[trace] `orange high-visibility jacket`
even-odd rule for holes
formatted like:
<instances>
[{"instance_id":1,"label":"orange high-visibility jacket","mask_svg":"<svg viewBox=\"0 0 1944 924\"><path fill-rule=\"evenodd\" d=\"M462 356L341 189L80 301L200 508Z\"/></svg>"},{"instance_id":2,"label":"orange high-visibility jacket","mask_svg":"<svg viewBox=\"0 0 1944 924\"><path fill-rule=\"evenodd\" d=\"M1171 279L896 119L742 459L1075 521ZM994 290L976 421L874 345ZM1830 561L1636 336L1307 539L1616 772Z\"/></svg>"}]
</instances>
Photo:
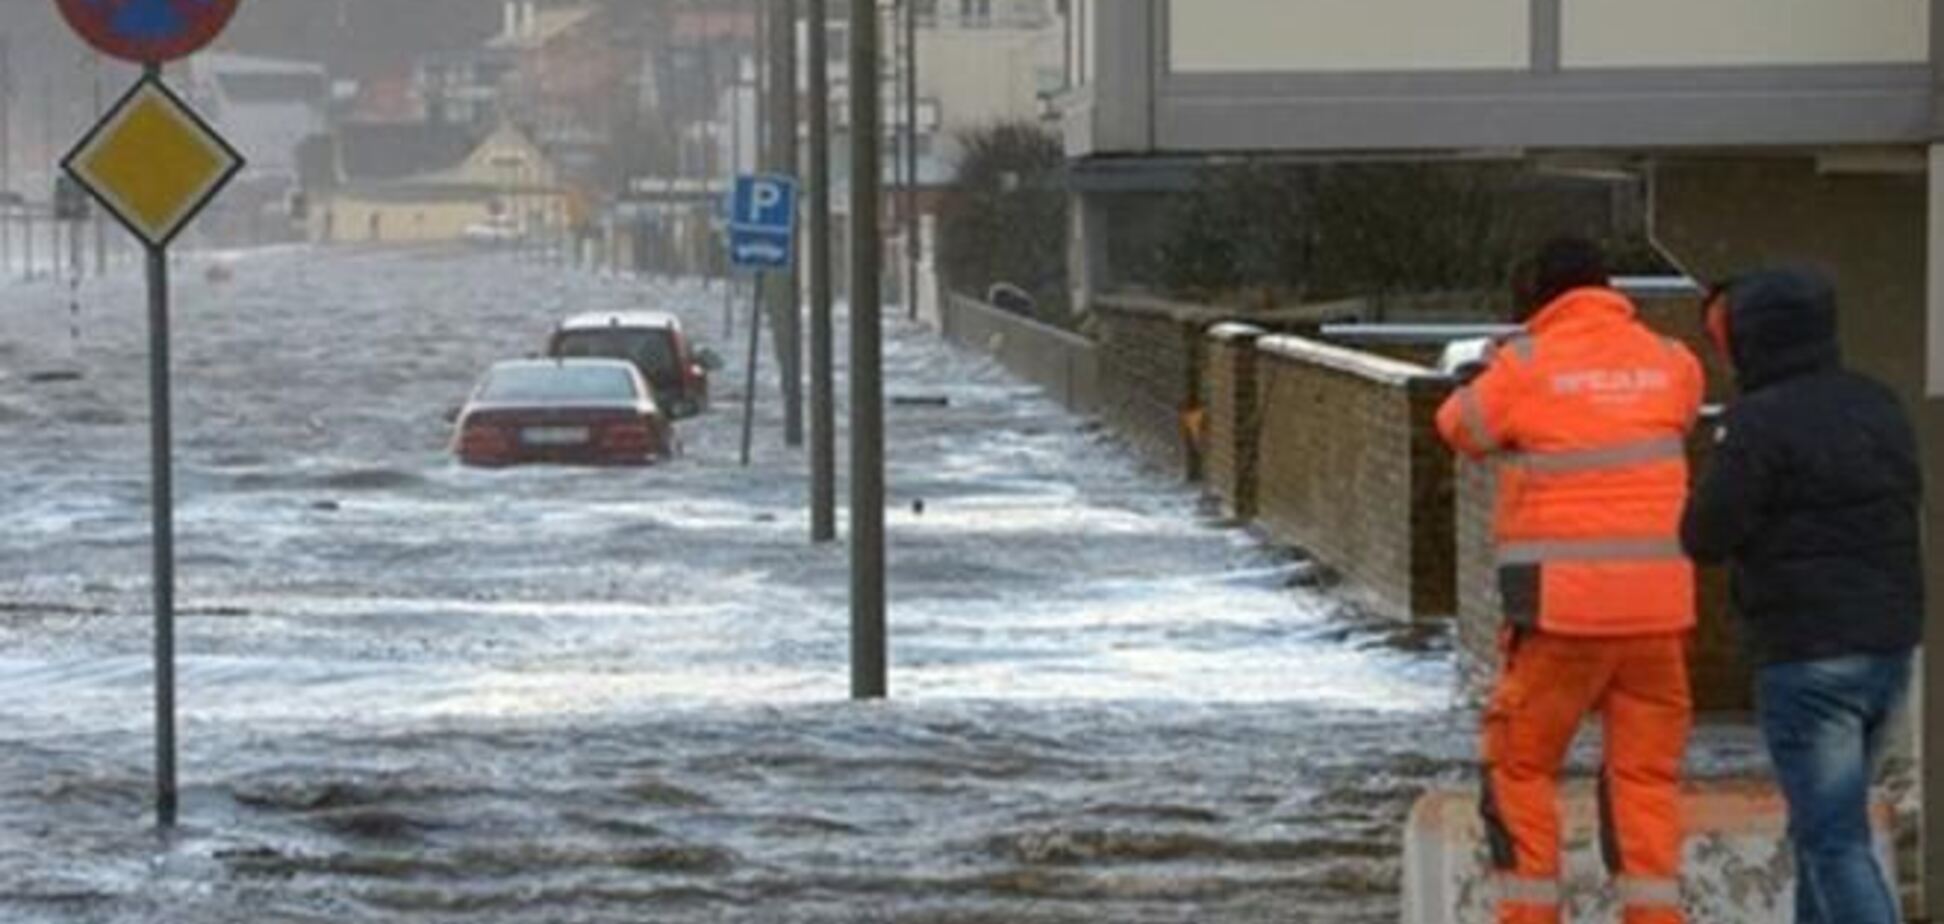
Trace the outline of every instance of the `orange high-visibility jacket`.
<instances>
[{"instance_id":1,"label":"orange high-visibility jacket","mask_svg":"<svg viewBox=\"0 0 1944 924\"><path fill-rule=\"evenodd\" d=\"M1472 457L1492 457L1498 469L1496 532L1500 585L1506 617L1513 625L1573 636L1624 636L1686 631L1695 625L1693 569L1678 541L1678 526L1688 486L1685 438L1697 418L1705 387L1701 365L1684 345L1656 334L1639 322L1628 298L1608 288L1581 288L1563 295L1536 314L1523 333L1497 346L1484 373L1449 399L1438 413L1438 430L1453 448Z\"/></svg>"}]
</instances>

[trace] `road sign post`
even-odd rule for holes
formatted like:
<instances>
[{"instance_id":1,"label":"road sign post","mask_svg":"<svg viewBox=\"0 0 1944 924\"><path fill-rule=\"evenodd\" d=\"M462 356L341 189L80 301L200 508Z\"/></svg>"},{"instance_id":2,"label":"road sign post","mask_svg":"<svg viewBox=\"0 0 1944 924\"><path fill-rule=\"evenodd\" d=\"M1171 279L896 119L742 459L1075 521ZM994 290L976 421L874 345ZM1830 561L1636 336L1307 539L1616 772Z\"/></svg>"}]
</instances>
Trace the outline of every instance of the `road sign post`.
<instances>
[{"instance_id":1,"label":"road sign post","mask_svg":"<svg viewBox=\"0 0 1944 924\"><path fill-rule=\"evenodd\" d=\"M748 335L748 347L746 359L744 403L741 429L740 464L746 469L752 464L755 402L756 394L759 385L760 343L764 291L762 274L757 274L751 304L751 316Z\"/></svg>"},{"instance_id":2,"label":"road sign post","mask_svg":"<svg viewBox=\"0 0 1944 924\"><path fill-rule=\"evenodd\" d=\"M750 348L747 367L741 462L746 468L751 462L758 353L766 272L789 271L794 263L798 187L795 179L784 175L741 175L736 178L730 199L726 238L731 267L755 272L756 284L751 321ZM776 331L774 336L783 337L783 331Z\"/></svg>"},{"instance_id":3,"label":"road sign post","mask_svg":"<svg viewBox=\"0 0 1944 924\"><path fill-rule=\"evenodd\" d=\"M162 828L174 828L178 812L175 674L175 575L168 249L171 242L241 170L244 158L163 83L161 65L199 50L224 29L241 0L54 0L62 14L81 37L104 54L143 65L143 76L62 161L65 172L144 245L146 251L150 356L153 576L157 821Z\"/></svg>"}]
</instances>

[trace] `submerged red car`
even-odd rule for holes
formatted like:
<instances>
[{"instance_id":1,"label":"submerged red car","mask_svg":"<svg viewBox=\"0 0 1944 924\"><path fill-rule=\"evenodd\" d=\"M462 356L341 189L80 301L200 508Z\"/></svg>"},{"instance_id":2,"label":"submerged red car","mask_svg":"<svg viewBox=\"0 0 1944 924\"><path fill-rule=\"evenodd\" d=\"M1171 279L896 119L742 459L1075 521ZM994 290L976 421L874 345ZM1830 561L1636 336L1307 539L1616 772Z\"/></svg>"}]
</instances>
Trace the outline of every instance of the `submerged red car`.
<instances>
[{"instance_id":1,"label":"submerged red car","mask_svg":"<svg viewBox=\"0 0 1944 924\"><path fill-rule=\"evenodd\" d=\"M636 367L627 361L598 359L513 360L495 365L484 376L457 418L452 448L465 465L493 467L541 463L601 465L645 465L674 456L678 445L672 428Z\"/></svg>"},{"instance_id":2,"label":"submerged red car","mask_svg":"<svg viewBox=\"0 0 1944 924\"><path fill-rule=\"evenodd\" d=\"M722 360L711 350L695 347L685 334L678 318L666 313L639 311L583 314L563 320L548 341L547 355L554 357L581 357L622 359L634 364L651 386L662 408L674 419L686 419L707 412L710 401L710 372L720 367Z\"/></svg>"}]
</instances>

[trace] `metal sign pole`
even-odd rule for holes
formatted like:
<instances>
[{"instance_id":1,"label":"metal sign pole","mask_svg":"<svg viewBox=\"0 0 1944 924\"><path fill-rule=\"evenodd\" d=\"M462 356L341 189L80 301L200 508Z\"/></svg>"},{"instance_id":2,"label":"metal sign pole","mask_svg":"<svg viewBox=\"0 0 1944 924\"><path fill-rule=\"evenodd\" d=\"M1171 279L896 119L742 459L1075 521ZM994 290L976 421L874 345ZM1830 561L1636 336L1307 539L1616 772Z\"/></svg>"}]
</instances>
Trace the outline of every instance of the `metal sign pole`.
<instances>
[{"instance_id":1,"label":"metal sign pole","mask_svg":"<svg viewBox=\"0 0 1944 924\"><path fill-rule=\"evenodd\" d=\"M740 460L742 466L748 468L752 462L755 402L760 358L759 350L765 274L759 271L755 275L752 311L748 343Z\"/></svg>"},{"instance_id":2,"label":"metal sign pole","mask_svg":"<svg viewBox=\"0 0 1944 924\"><path fill-rule=\"evenodd\" d=\"M177 815L174 610L175 599L171 397L170 386L168 267L166 247L147 246L147 267L149 294L153 547L153 566L157 812L158 824L165 829L175 827Z\"/></svg>"},{"instance_id":3,"label":"metal sign pole","mask_svg":"<svg viewBox=\"0 0 1944 924\"><path fill-rule=\"evenodd\" d=\"M146 245L149 306L153 565L156 760L157 822L164 830L175 827L178 811L175 676L175 582L171 370L169 322L169 272L166 244ZM144 67L149 80L160 80L161 70L159 63Z\"/></svg>"},{"instance_id":4,"label":"metal sign pole","mask_svg":"<svg viewBox=\"0 0 1944 924\"><path fill-rule=\"evenodd\" d=\"M106 5L80 0L56 0L57 7L77 33L99 50L142 66L144 75L107 117L99 121L62 161L62 168L145 244L148 283L151 426L152 521L157 819L162 830L174 828L178 814L175 666L175 570L168 244L243 167L244 159L162 81L163 63L191 54L217 37L242 0L207 0L184 10L159 34L152 29L133 30ZM204 158L179 158L169 166L155 163L151 152L166 145L200 148ZM138 193L172 206L160 211L130 207L131 196Z\"/></svg>"}]
</instances>

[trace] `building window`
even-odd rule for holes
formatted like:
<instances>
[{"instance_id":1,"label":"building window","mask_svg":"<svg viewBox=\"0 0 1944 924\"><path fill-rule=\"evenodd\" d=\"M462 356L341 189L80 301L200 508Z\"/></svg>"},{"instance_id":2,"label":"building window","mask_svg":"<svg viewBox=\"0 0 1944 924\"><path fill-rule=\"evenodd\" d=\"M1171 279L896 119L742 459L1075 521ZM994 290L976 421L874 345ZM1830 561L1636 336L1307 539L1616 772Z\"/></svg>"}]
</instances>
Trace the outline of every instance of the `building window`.
<instances>
[{"instance_id":1,"label":"building window","mask_svg":"<svg viewBox=\"0 0 1944 924\"><path fill-rule=\"evenodd\" d=\"M991 0L959 0L960 17L965 23L975 25L989 25L991 18Z\"/></svg>"}]
</instances>

